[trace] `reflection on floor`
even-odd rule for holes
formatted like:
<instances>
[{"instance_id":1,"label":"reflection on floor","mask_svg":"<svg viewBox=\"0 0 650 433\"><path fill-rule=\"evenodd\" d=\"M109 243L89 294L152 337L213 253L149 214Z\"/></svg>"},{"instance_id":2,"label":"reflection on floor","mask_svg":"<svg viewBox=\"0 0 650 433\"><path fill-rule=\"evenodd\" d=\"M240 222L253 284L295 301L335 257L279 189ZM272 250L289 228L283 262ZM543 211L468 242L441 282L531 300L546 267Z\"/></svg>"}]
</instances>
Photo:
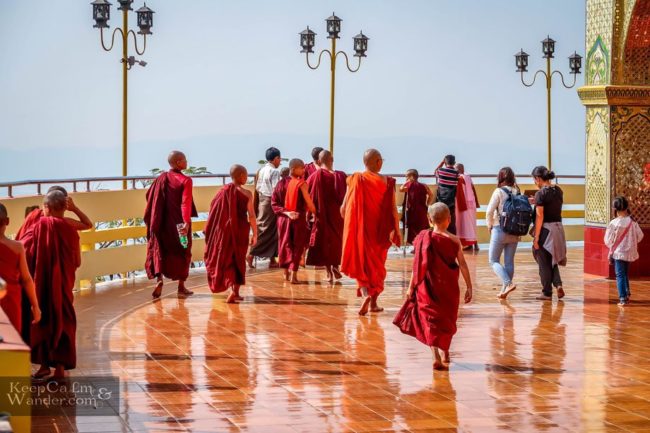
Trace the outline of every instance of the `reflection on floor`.
<instances>
[{"instance_id":1,"label":"reflection on floor","mask_svg":"<svg viewBox=\"0 0 650 433\"><path fill-rule=\"evenodd\" d=\"M497 282L483 253L468 256L477 289L474 303L462 307L459 330L452 346L452 366L449 372L433 372L429 349L401 333L390 323L402 300L412 258L391 257L389 264L388 283L382 300L387 312L359 319L354 287L350 279L333 286L326 285L324 272L308 270L302 275L313 281L309 285L292 287L282 281L281 272L260 270L250 274L241 305L225 305L223 295L209 295L203 271L194 271L189 283L198 294L186 300L177 299L170 284L159 302L150 302L151 283L144 281L117 283L77 296L79 367L73 375L118 375L122 382L120 411L116 417L34 418L35 431L74 431L110 432L115 431L293 432L382 431L590 431L650 431L650 282L632 283L633 304L623 309L616 306L615 283L582 275L582 249L571 249L569 267L563 271L567 296L563 302L535 302L539 290L536 267L528 251L520 251L517 258L517 289L506 303L495 300Z\"/></svg>"}]
</instances>

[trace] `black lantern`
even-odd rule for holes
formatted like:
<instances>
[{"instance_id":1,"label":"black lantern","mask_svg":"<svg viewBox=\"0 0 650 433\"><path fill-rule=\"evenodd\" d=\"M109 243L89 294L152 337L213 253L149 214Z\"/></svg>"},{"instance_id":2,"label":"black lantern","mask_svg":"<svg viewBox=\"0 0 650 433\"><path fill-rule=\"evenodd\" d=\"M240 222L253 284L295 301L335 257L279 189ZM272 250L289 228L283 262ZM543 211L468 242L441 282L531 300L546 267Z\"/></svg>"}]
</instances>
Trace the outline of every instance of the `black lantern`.
<instances>
[{"instance_id":1,"label":"black lantern","mask_svg":"<svg viewBox=\"0 0 650 433\"><path fill-rule=\"evenodd\" d=\"M338 39L339 37L338 35L341 29L341 22L342 20L333 13L333 15L326 19L327 32L329 33L328 39Z\"/></svg>"},{"instance_id":2,"label":"black lantern","mask_svg":"<svg viewBox=\"0 0 650 433\"><path fill-rule=\"evenodd\" d=\"M554 55L555 47L555 41L549 37L546 38L546 39L542 41L543 48L544 58L554 58L553 53Z\"/></svg>"},{"instance_id":3,"label":"black lantern","mask_svg":"<svg viewBox=\"0 0 650 433\"><path fill-rule=\"evenodd\" d=\"M569 57L569 63L572 75L573 74L577 74L581 73L582 61L582 57L575 52L574 53L574 54Z\"/></svg>"},{"instance_id":4,"label":"black lantern","mask_svg":"<svg viewBox=\"0 0 650 433\"><path fill-rule=\"evenodd\" d=\"M123 10L121 11L127 10L125 11L130 11L132 10L131 5L133 2L133 0L118 0L118 2L120 5L118 8L118 10Z\"/></svg>"},{"instance_id":5,"label":"black lantern","mask_svg":"<svg viewBox=\"0 0 650 433\"><path fill-rule=\"evenodd\" d=\"M150 30L153 25L153 15L154 11L146 6L144 2L144 6L140 8L136 11L137 17L137 24L140 29L137 34L148 35L152 34Z\"/></svg>"},{"instance_id":6,"label":"black lantern","mask_svg":"<svg viewBox=\"0 0 650 433\"><path fill-rule=\"evenodd\" d=\"M93 18L96 24L92 27L97 28L109 28L108 21L110 17L110 9L111 3L106 0L94 0L91 4L93 7Z\"/></svg>"},{"instance_id":7,"label":"black lantern","mask_svg":"<svg viewBox=\"0 0 650 433\"><path fill-rule=\"evenodd\" d=\"M300 33L300 44L302 48L301 53L313 53L313 48L315 45L315 39L316 33L311 30L307 27L308 28Z\"/></svg>"},{"instance_id":8,"label":"black lantern","mask_svg":"<svg viewBox=\"0 0 650 433\"><path fill-rule=\"evenodd\" d=\"M370 39L361 32L353 38L353 45L355 52L354 57L366 57L365 53L368 48L368 40Z\"/></svg>"},{"instance_id":9,"label":"black lantern","mask_svg":"<svg viewBox=\"0 0 650 433\"><path fill-rule=\"evenodd\" d=\"M525 52L522 50L516 54L515 53L517 72L527 72L528 60L529 55Z\"/></svg>"}]
</instances>

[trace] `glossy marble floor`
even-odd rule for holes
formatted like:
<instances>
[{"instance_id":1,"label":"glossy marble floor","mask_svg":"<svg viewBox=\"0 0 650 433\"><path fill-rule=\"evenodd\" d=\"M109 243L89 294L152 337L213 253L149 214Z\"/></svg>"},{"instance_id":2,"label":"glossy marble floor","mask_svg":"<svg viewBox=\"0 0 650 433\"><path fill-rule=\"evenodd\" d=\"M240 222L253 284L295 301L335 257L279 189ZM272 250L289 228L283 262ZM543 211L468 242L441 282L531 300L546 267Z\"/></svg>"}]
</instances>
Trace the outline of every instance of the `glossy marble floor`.
<instances>
[{"instance_id":1,"label":"glossy marble floor","mask_svg":"<svg viewBox=\"0 0 650 433\"><path fill-rule=\"evenodd\" d=\"M650 282L632 283L633 303L623 309L616 306L615 283L582 275L582 249L571 249L569 267L563 271L567 295L563 302L535 302L539 290L536 267L528 250L517 255L517 289L506 303L495 300L497 284L484 252L468 256L476 286L474 302L461 308L459 330L452 345L452 364L450 372L433 372L430 349L401 334L390 321L401 304L412 258L390 257L386 293L381 297L387 312L362 318L356 314L358 302L350 279L333 286L326 285L322 271L307 270L303 274L311 283L292 287L282 281L280 272L260 269L251 274L243 293L247 299L239 305L225 305L223 295L210 295L202 270L193 271L189 285L198 293L187 300L177 299L170 284L159 302L150 301L151 283L142 280L111 284L77 295L79 367L72 375L113 374L122 379L121 408L115 417L34 418L34 431L126 432L131 431L271 432L462 431L574 432L627 431L650 431Z\"/></svg>"}]
</instances>

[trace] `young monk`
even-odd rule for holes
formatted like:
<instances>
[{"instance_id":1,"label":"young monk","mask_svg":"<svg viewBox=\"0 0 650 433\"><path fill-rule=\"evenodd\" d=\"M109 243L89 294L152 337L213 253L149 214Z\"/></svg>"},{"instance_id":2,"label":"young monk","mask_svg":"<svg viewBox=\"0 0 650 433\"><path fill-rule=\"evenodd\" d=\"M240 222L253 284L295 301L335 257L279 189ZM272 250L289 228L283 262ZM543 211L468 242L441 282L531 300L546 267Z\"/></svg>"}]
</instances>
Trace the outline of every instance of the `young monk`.
<instances>
[{"instance_id":1,"label":"young monk","mask_svg":"<svg viewBox=\"0 0 650 433\"><path fill-rule=\"evenodd\" d=\"M304 175L304 179L307 180L313 174L317 171L320 165L319 157L321 152L324 150L322 147L314 147L311 152L311 156L313 161L305 165Z\"/></svg>"},{"instance_id":2,"label":"young monk","mask_svg":"<svg viewBox=\"0 0 650 433\"><path fill-rule=\"evenodd\" d=\"M6 296L0 300L0 305L17 331L21 334L22 323L21 314L22 316L21 300L23 289L29 301L31 308L30 322L34 324L40 321L41 313L36 296L34 284L27 265L25 250L21 242L11 240L6 237L6 229L9 223L9 217L5 206L0 203L0 277L6 282Z\"/></svg>"},{"instance_id":3,"label":"young monk","mask_svg":"<svg viewBox=\"0 0 650 433\"><path fill-rule=\"evenodd\" d=\"M64 216L64 220L74 229L78 231L89 230L93 228L93 223L87 215L79 208L76 205L72 198L68 196L67 190L61 186L55 185L48 189L47 193L54 191L59 191L66 197L66 211L76 214L77 219ZM29 344L31 337L31 303L26 293L23 291L21 304L22 330L21 337L26 344ZM48 216L48 209L35 206L26 216L25 220L14 238L21 242L27 230L37 223L41 217Z\"/></svg>"},{"instance_id":4,"label":"young monk","mask_svg":"<svg viewBox=\"0 0 650 433\"><path fill-rule=\"evenodd\" d=\"M185 287L185 282L188 278L192 254L191 250L192 246L191 218L198 216L192 197L192 179L181 172L188 167L186 156L181 151L172 151L168 157L170 170L159 175L152 184L146 195L147 201L144 217L144 221L147 228L147 254L145 266L149 279L157 279L157 285L151 296L155 299L160 298L163 287L163 276L178 282L178 297L190 296L194 293ZM187 239L187 245L183 245L180 239L184 235Z\"/></svg>"},{"instance_id":5,"label":"young monk","mask_svg":"<svg viewBox=\"0 0 650 433\"><path fill-rule=\"evenodd\" d=\"M290 172L290 177L282 179L275 188L272 198L272 207L278 218L279 260L279 264L284 270L285 279L293 284L300 284L298 277L300 263L309 240L309 232L307 224L307 211L315 214L316 210L309 194L307 184L303 179L305 163L299 159L292 159L289 164Z\"/></svg>"},{"instance_id":6,"label":"young monk","mask_svg":"<svg viewBox=\"0 0 650 433\"><path fill-rule=\"evenodd\" d=\"M338 268L341 262L342 249L343 221L340 211L347 187L346 182L347 177L345 172L333 170L333 157L330 151L322 150L319 156L319 167L316 171L307 181L309 192L316 209L316 216L311 228L309 247L306 264L319 267L324 265L329 283L333 283L335 278L340 279L342 275Z\"/></svg>"},{"instance_id":7,"label":"young monk","mask_svg":"<svg viewBox=\"0 0 650 433\"><path fill-rule=\"evenodd\" d=\"M233 165L230 170L232 182L219 190L212 202L204 232L206 237L206 245L204 259L206 265L209 287L213 293L219 293L231 288L231 292L227 299L226 303L233 303L243 300L239 292L240 286L245 283L246 257L248 246L254 246L257 240L257 232L256 217L253 205L253 194L242 187L247 183L248 175L246 168L241 165ZM252 227L253 235L249 243L249 234Z\"/></svg>"},{"instance_id":8,"label":"young monk","mask_svg":"<svg viewBox=\"0 0 650 433\"><path fill-rule=\"evenodd\" d=\"M406 244L411 244L419 232L429 228L429 224L427 214L427 208L433 199L433 194L429 187L419 182L419 172L413 168L406 171L406 183L400 187L400 191L405 193L404 197L403 206L402 221L407 235Z\"/></svg>"},{"instance_id":9,"label":"young monk","mask_svg":"<svg viewBox=\"0 0 650 433\"><path fill-rule=\"evenodd\" d=\"M45 196L44 209L47 216L43 216L24 234L23 241L26 251L27 263L34 280L38 302L43 314L40 322L31 327L32 362L41 365L34 378L44 378L51 374L50 368L55 367L54 377L58 379L64 377L64 371L76 368L76 317L73 305L73 289L75 281L75 272L80 264L80 249L78 232L64 218L66 207L66 197L61 191L52 191Z\"/></svg>"},{"instance_id":10,"label":"young monk","mask_svg":"<svg viewBox=\"0 0 650 433\"><path fill-rule=\"evenodd\" d=\"M450 361L449 349L452 338L456 332L460 293L458 281L460 270L467 287L464 298L465 304L472 300L472 284L468 268L463 254L460 240L446 230L452 222L449 208L443 203L436 203L429 208L429 217L434 230L423 230L415 239L415 258L413 264L413 270L406 299L414 299L416 306L411 323L415 326L414 337L431 348L434 358L433 368L437 370L448 369ZM403 320L404 309L401 309L393 323L399 323Z\"/></svg>"},{"instance_id":11,"label":"young monk","mask_svg":"<svg viewBox=\"0 0 650 433\"><path fill-rule=\"evenodd\" d=\"M384 288L386 273L385 263L391 242L400 247L402 241L399 226L399 217L395 203L395 179L378 174L383 166L383 158L377 149L369 149L364 154L363 161L367 171L353 174L348 180L348 188L340 211L344 218L342 272L357 281L358 288L357 295L365 297L358 315L366 315L369 309L373 312L380 312L384 309L379 307L377 301Z\"/></svg>"}]
</instances>

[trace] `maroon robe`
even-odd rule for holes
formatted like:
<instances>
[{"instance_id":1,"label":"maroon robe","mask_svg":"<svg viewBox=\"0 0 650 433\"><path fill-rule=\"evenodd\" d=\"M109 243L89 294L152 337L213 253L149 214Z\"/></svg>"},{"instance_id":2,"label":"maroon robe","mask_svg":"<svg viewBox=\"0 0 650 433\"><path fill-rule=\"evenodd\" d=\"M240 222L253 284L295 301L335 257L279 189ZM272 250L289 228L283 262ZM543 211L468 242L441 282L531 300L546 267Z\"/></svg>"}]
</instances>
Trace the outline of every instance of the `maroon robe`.
<instances>
[{"instance_id":1,"label":"maroon robe","mask_svg":"<svg viewBox=\"0 0 650 433\"><path fill-rule=\"evenodd\" d=\"M449 350L451 341L457 330L458 309L460 300L459 279L459 267L456 261L459 248L458 244L449 237L427 230L422 232L415 238L415 258L413 264L413 277L415 301L415 307L411 312L410 322L412 326L408 333L426 345L438 347L443 350ZM406 308L401 308L393 323L399 323L403 321Z\"/></svg>"},{"instance_id":2,"label":"maroon robe","mask_svg":"<svg viewBox=\"0 0 650 433\"><path fill-rule=\"evenodd\" d=\"M31 327L31 352L32 363L55 367L61 363L65 369L73 369L76 365L76 317L73 305L73 292L76 270L80 265L80 253L79 234L63 218L43 216L30 228L24 234L22 240L25 246L28 265L34 280L37 297L42 314L41 321Z\"/></svg>"},{"instance_id":3,"label":"maroon robe","mask_svg":"<svg viewBox=\"0 0 650 433\"><path fill-rule=\"evenodd\" d=\"M312 223L306 264L314 266L340 266L343 244L343 231L344 221L340 211L345 195L347 187L346 183L347 175L341 171L331 172L325 169L320 169L310 177L307 181L311 197L317 211L315 221Z\"/></svg>"},{"instance_id":4,"label":"maroon robe","mask_svg":"<svg viewBox=\"0 0 650 433\"><path fill-rule=\"evenodd\" d=\"M297 194L295 211L299 213L298 219L292 220L283 213L287 211L285 204L287 192L291 177L282 178L275 188L272 197L272 207L277 217L278 225L278 239L279 253L278 260L281 267L290 269L292 271L298 271L303 254L309 242L309 230L307 225L306 204L300 190L296 190Z\"/></svg>"},{"instance_id":5,"label":"maroon robe","mask_svg":"<svg viewBox=\"0 0 650 433\"><path fill-rule=\"evenodd\" d=\"M306 164L304 168L304 173L303 177L306 181L307 180L311 177L311 175L317 172L318 168L314 162L309 162L311 163Z\"/></svg>"},{"instance_id":6,"label":"maroon robe","mask_svg":"<svg viewBox=\"0 0 650 433\"><path fill-rule=\"evenodd\" d=\"M214 293L222 292L235 285L239 286L245 283L246 263L250 226L248 215L248 203L249 199L236 185L231 183L219 190L212 202L204 232L206 237L206 245L204 258L210 290Z\"/></svg>"},{"instance_id":7,"label":"maroon robe","mask_svg":"<svg viewBox=\"0 0 650 433\"><path fill-rule=\"evenodd\" d=\"M21 290L21 336L24 342L28 345L30 344L31 334L31 323L32 319L31 308L31 303L25 292ZM23 223L15 237L16 240L22 241L27 231L35 225L44 214L43 210L39 208L34 210L27 215Z\"/></svg>"},{"instance_id":8,"label":"maroon robe","mask_svg":"<svg viewBox=\"0 0 650 433\"><path fill-rule=\"evenodd\" d=\"M182 208L183 202L183 195L187 193L186 188L191 187L191 179L179 173L162 172L154 181L146 195L147 201L144 217L144 221L147 228L147 253L145 267L149 280L161 275L170 279L184 281L188 278L191 259L192 238L191 221L184 221L184 213L196 217L197 213L193 201L189 212ZM180 242L177 225L186 222L190 222L190 229L187 236L189 245L185 249ZM185 179L190 179L189 185Z\"/></svg>"},{"instance_id":9,"label":"maroon robe","mask_svg":"<svg viewBox=\"0 0 650 433\"><path fill-rule=\"evenodd\" d=\"M427 214L428 210L427 201L427 186L417 181L411 181L406 184L407 190L404 196L404 205L405 212L402 213L402 221L407 229L407 236L406 243L412 244L417 235L422 231L429 228L429 224Z\"/></svg>"},{"instance_id":10,"label":"maroon robe","mask_svg":"<svg viewBox=\"0 0 650 433\"><path fill-rule=\"evenodd\" d=\"M21 303L22 291L20 265L20 253L16 252L10 247L0 243L0 276L7 284L5 297L0 300L0 305L16 330L21 334L22 323L21 319L22 313Z\"/></svg>"}]
</instances>

